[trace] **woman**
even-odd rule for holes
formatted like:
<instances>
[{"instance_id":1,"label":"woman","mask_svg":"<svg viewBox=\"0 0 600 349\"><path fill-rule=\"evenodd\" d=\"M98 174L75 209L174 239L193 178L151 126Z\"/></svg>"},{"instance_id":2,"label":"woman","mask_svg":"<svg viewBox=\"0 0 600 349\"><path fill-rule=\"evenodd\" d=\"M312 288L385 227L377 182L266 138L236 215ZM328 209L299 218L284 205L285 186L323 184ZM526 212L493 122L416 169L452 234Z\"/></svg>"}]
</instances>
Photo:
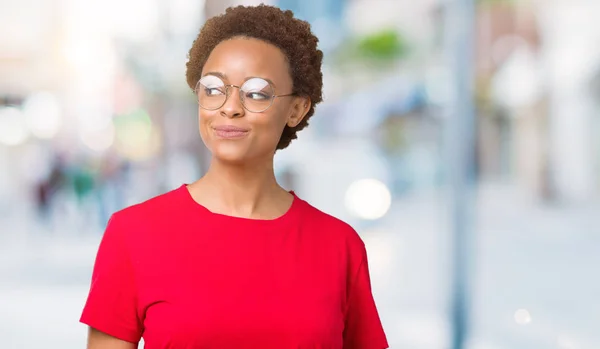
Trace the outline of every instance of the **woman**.
<instances>
[{"instance_id":1,"label":"woman","mask_svg":"<svg viewBox=\"0 0 600 349\"><path fill-rule=\"evenodd\" d=\"M371 292L366 254L363 242L350 226L318 210L277 184L272 166L276 149L285 149L307 123L322 98L321 52L308 23L294 18L291 12L262 6L229 8L225 14L208 20L191 48L187 68L187 82L197 95L199 106L199 132L212 156L209 171L198 181L116 213L111 218L98 251L89 295L80 321L90 326L88 349L134 349L143 336L146 348L259 348L339 348L384 349L387 344Z\"/></svg>"}]
</instances>

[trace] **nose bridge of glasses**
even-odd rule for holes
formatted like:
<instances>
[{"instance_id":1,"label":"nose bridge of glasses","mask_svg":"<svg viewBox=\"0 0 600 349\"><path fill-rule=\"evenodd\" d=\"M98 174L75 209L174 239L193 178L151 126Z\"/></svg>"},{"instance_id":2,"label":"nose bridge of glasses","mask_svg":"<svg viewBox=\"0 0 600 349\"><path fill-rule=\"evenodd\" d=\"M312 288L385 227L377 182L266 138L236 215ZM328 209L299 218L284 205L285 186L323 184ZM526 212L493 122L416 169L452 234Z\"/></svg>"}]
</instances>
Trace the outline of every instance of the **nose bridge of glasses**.
<instances>
[{"instance_id":1,"label":"nose bridge of glasses","mask_svg":"<svg viewBox=\"0 0 600 349\"><path fill-rule=\"evenodd\" d=\"M231 91L237 89L238 94L240 95L239 97L241 97L241 92L242 91L240 86L235 85L231 84L227 84L226 86L225 84L226 94L229 97L233 92Z\"/></svg>"},{"instance_id":2,"label":"nose bridge of glasses","mask_svg":"<svg viewBox=\"0 0 600 349\"><path fill-rule=\"evenodd\" d=\"M242 94L241 87L236 85L231 84L227 84L226 86L225 84L226 92L226 98L224 102L223 101L223 105L225 105L232 102L238 104L236 105L242 108L243 109L244 108L242 98L243 100ZM232 99L232 95L235 93L231 90L237 90L237 95L238 93L237 99L234 95Z\"/></svg>"}]
</instances>

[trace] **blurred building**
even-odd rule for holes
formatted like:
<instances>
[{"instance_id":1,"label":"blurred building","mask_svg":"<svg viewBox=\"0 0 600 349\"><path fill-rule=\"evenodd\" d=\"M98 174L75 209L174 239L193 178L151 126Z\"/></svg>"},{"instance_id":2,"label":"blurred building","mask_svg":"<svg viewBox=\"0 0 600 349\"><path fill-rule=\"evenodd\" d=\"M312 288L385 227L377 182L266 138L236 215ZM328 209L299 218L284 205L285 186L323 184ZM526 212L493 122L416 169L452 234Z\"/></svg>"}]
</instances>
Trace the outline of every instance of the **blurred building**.
<instances>
[{"instance_id":1,"label":"blurred building","mask_svg":"<svg viewBox=\"0 0 600 349\"><path fill-rule=\"evenodd\" d=\"M481 6L478 15L478 89L480 118L479 161L483 177L511 178L534 197L541 199L565 201L587 201L598 196L600 189L598 165L599 156L593 135L598 125L597 99L592 86L593 72L598 66L598 50L587 43L598 38L600 31L592 8L559 1L550 4L522 3L490 3Z\"/></svg>"}]
</instances>

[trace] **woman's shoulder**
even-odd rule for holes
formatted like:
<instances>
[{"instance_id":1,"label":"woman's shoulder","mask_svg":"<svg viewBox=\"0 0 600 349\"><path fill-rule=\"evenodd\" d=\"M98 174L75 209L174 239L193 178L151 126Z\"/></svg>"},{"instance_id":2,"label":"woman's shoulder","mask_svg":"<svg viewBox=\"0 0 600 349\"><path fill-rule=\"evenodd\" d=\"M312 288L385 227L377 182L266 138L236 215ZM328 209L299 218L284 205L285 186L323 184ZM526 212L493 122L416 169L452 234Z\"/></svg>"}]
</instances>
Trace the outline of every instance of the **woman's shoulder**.
<instances>
[{"instance_id":1,"label":"woman's shoulder","mask_svg":"<svg viewBox=\"0 0 600 349\"><path fill-rule=\"evenodd\" d=\"M356 230L348 223L340 219L317 208L304 200L303 221L306 227L313 231L319 232L319 237L331 239L338 243L344 241L349 248L361 250L364 249L364 242Z\"/></svg>"},{"instance_id":2,"label":"woman's shoulder","mask_svg":"<svg viewBox=\"0 0 600 349\"><path fill-rule=\"evenodd\" d=\"M131 205L113 213L111 220L117 220L121 222L135 223L139 223L143 221L153 220L153 218L167 217L171 212L176 210L180 206L177 202L182 198L179 195L183 187L179 187L179 188L154 196L144 201Z\"/></svg>"}]
</instances>

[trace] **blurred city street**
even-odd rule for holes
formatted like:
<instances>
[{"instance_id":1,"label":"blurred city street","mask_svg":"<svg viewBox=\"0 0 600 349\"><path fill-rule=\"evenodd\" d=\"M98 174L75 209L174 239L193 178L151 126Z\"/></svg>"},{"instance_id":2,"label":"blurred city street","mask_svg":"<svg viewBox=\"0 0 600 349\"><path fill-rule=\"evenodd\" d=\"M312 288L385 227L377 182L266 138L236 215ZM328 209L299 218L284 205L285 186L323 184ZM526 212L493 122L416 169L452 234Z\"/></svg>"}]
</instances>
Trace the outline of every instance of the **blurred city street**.
<instances>
[{"instance_id":1,"label":"blurred city street","mask_svg":"<svg viewBox=\"0 0 600 349\"><path fill-rule=\"evenodd\" d=\"M291 11L310 24L322 54L323 101L290 147L275 154L274 170L278 183L320 209L354 226L367 245L374 296L392 349L600 349L600 147L600 9L599 0L425 0L419 1L371 0L28 0L0 3L0 37L0 349L84 348L87 330L78 320L88 293L94 259L108 218L112 213L203 177L212 158L198 132L202 119L200 98L185 76L191 47L205 21L224 12L227 6L269 4ZM461 303L469 325L463 334Z\"/></svg>"},{"instance_id":2,"label":"blurred city street","mask_svg":"<svg viewBox=\"0 0 600 349\"><path fill-rule=\"evenodd\" d=\"M564 349L597 348L600 344L600 333L596 330L600 319L600 284L595 276L600 262L600 222L597 218L598 205L571 207L534 205L508 185L490 184L479 188L476 235L477 245L472 311L472 337L469 347L475 349L554 348ZM15 222L3 221L0 252L0 334L4 349L41 348L74 348L85 346L86 327L77 321L88 291L91 269L101 233L98 227L86 231L50 231L35 224L33 219L13 215ZM414 195L395 201L388 215L378 224L360 231L368 249L374 292L392 348L434 349L445 348L449 334L448 315L449 251L443 247L450 244L442 193Z\"/></svg>"}]
</instances>

